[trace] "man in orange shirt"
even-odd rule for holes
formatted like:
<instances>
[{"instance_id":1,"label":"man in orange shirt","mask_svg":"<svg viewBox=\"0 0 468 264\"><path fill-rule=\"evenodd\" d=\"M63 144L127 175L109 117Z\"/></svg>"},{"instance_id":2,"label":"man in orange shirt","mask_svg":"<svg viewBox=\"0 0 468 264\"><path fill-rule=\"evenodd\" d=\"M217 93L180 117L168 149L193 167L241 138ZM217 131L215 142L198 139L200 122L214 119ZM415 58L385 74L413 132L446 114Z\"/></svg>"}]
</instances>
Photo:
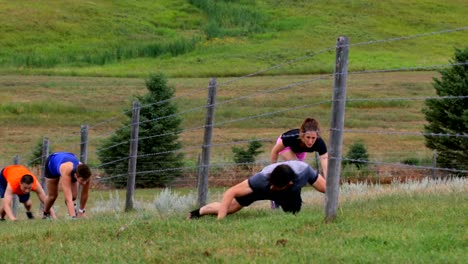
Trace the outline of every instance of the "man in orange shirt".
<instances>
[{"instance_id":1,"label":"man in orange shirt","mask_svg":"<svg viewBox=\"0 0 468 264\"><path fill-rule=\"evenodd\" d=\"M34 217L31 211L32 205L30 198L30 191L36 192L40 201L45 204L46 199L46 195L42 187L38 182L35 176L25 167L21 165L10 165L1 170L0 175L0 198L3 198L0 207L0 220L5 220L5 214L10 220L14 221L17 220L12 211L11 206L14 194L18 195L20 203L23 203L26 210L26 214L29 219L33 219ZM52 215L55 219L55 214Z\"/></svg>"}]
</instances>

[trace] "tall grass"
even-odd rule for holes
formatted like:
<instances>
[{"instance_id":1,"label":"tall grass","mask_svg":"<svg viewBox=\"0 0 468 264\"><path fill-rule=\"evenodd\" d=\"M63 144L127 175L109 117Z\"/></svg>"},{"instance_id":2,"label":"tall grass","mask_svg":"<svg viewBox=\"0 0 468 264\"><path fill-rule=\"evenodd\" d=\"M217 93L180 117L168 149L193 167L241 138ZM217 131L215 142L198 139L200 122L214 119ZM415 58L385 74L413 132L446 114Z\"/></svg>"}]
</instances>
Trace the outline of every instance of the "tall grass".
<instances>
[{"instance_id":1,"label":"tall grass","mask_svg":"<svg viewBox=\"0 0 468 264\"><path fill-rule=\"evenodd\" d=\"M225 1L203 0L190 0L189 2L195 6L203 10L208 15L208 22L203 29L208 39L227 37L247 36L252 34L266 32L269 18L264 11L260 9L251 1Z\"/></svg>"},{"instance_id":2,"label":"tall grass","mask_svg":"<svg viewBox=\"0 0 468 264\"><path fill-rule=\"evenodd\" d=\"M296 215L285 214L279 210L270 210L268 204L258 203L220 221L208 216L194 221L185 220L185 214L161 214L155 211L143 210L129 212L91 213L89 219L48 221L40 220L22 220L15 223L7 221L2 223L0 234L2 248L0 256L5 263L30 261L56 263L88 261L92 262L127 263L282 263L397 263L464 263L468 255L466 251L466 215L468 211L466 180L460 179L453 181L430 181L397 185L390 189L383 186L355 185L345 185L340 188L341 199L337 220L328 224L324 224L323 195L313 191L306 191L303 196L305 203L302 211ZM171 195L166 193L168 199L158 198L169 202Z\"/></svg>"},{"instance_id":3,"label":"tall grass","mask_svg":"<svg viewBox=\"0 0 468 264\"><path fill-rule=\"evenodd\" d=\"M244 75L298 58L334 47L338 35L347 35L352 44L394 38L455 28L466 27L462 18L468 9L461 0L437 1L432 0L414 1L390 0L372 4L367 1L311 1L226 1L200 0L122 1L118 3L79 1L70 2L52 1L42 5L30 0L21 2L3 2L0 11L0 47L0 72L11 72L70 75L103 76L144 76L150 68L163 69L170 77L231 76ZM353 46L350 52L349 70L362 70L409 67L446 63L453 53L454 47L463 47L467 40L466 30L452 33L395 41L371 43L361 46ZM287 64L262 73L271 75L323 73L333 71L334 52L325 52L293 64Z\"/></svg>"},{"instance_id":4,"label":"tall grass","mask_svg":"<svg viewBox=\"0 0 468 264\"><path fill-rule=\"evenodd\" d=\"M155 58L166 55L173 57L188 53L195 50L196 46L200 41L200 37L194 37L189 39L185 38L177 38L172 40L158 41L151 43L136 43L132 42L126 43L119 43L105 47L88 47L77 51L73 50L66 51L59 49L54 49L47 51L42 50L38 51L13 54L7 59L3 59L3 64L8 65L12 65L16 67L43 68L51 68L60 65L73 65L82 67L89 65L103 65L136 58Z\"/></svg>"}]
</instances>

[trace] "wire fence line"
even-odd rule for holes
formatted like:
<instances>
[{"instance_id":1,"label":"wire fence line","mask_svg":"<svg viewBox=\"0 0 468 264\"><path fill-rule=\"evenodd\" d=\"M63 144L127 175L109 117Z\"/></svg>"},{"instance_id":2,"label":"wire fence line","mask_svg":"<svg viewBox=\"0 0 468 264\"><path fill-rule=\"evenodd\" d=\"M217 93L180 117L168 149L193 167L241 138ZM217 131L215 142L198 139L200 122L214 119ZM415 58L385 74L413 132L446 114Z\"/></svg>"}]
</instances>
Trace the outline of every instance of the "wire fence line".
<instances>
[{"instance_id":1,"label":"wire fence line","mask_svg":"<svg viewBox=\"0 0 468 264\"><path fill-rule=\"evenodd\" d=\"M396 131L374 130L358 130L348 129L344 129L341 131L348 133L359 133L376 134L397 135L404 135L423 136L444 137L445 137L468 138L468 134L466 133L457 133L453 134L449 133L428 133L420 132L400 131ZM329 130L338 130L340 129L332 128Z\"/></svg>"},{"instance_id":2,"label":"wire fence line","mask_svg":"<svg viewBox=\"0 0 468 264\"><path fill-rule=\"evenodd\" d=\"M415 132L405 132L407 131L400 132L390 131L392 132L384 131L380 132L386 132L386 134L399 135L421 135L442 136L446 136L465 137L468 135L454 134L427 133ZM439 168L423 166L415 166L401 165L400 163L396 163L395 166L399 167L415 169L426 169L431 168L434 170L444 171L451 172L456 172L457 170L449 168ZM220 144L213 144L207 145L210 147L223 146L231 144L236 144L240 143L251 142L252 140L243 141L239 142L231 142ZM172 151L164 151L166 152L151 153L142 155L138 155L138 157L142 157L154 155L162 155L170 153ZM167 171L164 169L157 169L150 171L146 171L142 174L151 174L149 173L157 174L158 172ZM216 163L209 166L220 167L226 167L233 164L225 163ZM380 165L390 165L393 163L377 162L365 162L369 164ZM273 115L279 112L273 112L265 113L265 115ZM197 167L196 166L194 167L185 167L181 169L183 170L188 168L192 170ZM259 116L250 116L243 119L252 118L256 118ZM364 130L364 132L373 133L373 131ZM127 174L121 174L120 177L125 177ZM353 161L352 159L348 159L344 158L343 160ZM194 146L196 147L191 147L192 150L200 147ZM184 148L177 151L183 151L188 148ZM464 169L459 171L460 172L465 173ZM268 141L268 139L261 139L264 141ZM137 176L142 173L137 172ZM421 100L421 98L417 98L415 99ZM174 170L173 168L166 170ZM120 176L112 176L113 178ZM452 98L458 98L456 97L449 97ZM263 165L266 162L262 162ZM402 99L407 99L406 97ZM347 129L343 131L348 131ZM289 110L294 108L290 108Z\"/></svg>"},{"instance_id":3,"label":"wire fence line","mask_svg":"<svg viewBox=\"0 0 468 264\"><path fill-rule=\"evenodd\" d=\"M227 123L236 122L241 122L249 119L253 119L264 116L274 115L282 112L294 110L300 108L311 106L312 105L307 105L303 106L298 106L289 108L284 110L265 113L260 115L252 116L245 117L237 120L232 120L215 125L222 125ZM383 98L386 100L415 100L436 99L440 99L467 98L465 97L429 97L407 98ZM386 134L403 135L425 135L424 133L418 132L409 132L379 131ZM250 140L246 140L248 141L231 142L220 144L214 144L208 145L211 147L222 146L230 144L238 144L252 141ZM112 162L95 167L97 169L103 166L112 164L128 160L128 158L123 158ZM449 136L466 137L466 135L461 135L439 134L433 133L432 136ZM157 153L152 153L144 155L139 155L139 157L142 157L150 155L162 155L170 152L159 152ZM165 134L157 135L138 139L143 140L158 136L162 136L174 133L169 133ZM381 100L381 98L366 98L364 99L349 99L352 100ZM219 164L211 164L220 167L225 167L230 164L224 163ZM184 148L179 151L184 151L188 149L192 149L191 150L199 148L199 146L188 148ZM358 132L376 133L376 131L363 130ZM453 169L449 169L437 168L438 170L447 171L454 171ZM331 101L323 101L313 105L321 104L325 103L329 103ZM111 176L112 178L119 177L124 177L127 175L123 174L119 176ZM156 173L163 171L159 169L151 172ZM343 130L346 132L357 132L359 131L347 130ZM371 164L384 164L388 165L390 163L377 163L375 162ZM129 142L121 142L116 145L125 144ZM192 128L195 129L202 129L203 127ZM146 171L145 174L149 174L151 171ZM105 181L105 178L101 178L100 180ZM188 168L193 169L193 167L185 167ZM333 131L333 128L329 129ZM179 131L181 133L185 131ZM400 166L397 163L396 166ZM263 139L266 141L268 139ZM410 168L415 168L414 166ZM137 173L138 175L141 173Z\"/></svg>"},{"instance_id":4,"label":"wire fence line","mask_svg":"<svg viewBox=\"0 0 468 264\"><path fill-rule=\"evenodd\" d=\"M213 126L218 128L235 123L240 123L264 117L271 117L275 120L275 116L289 112L331 104L331 99L290 107L284 107L280 110L264 112L215 122ZM221 106L243 100L252 99L264 95L287 91L293 88L323 80L332 79L335 74L328 74L310 79L294 82L289 84L228 99L217 102L213 106ZM425 133L417 131L400 131L343 129L344 133L369 133L402 136L423 136L446 137L457 137L466 138L467 134L459 134ZM268 71L299 62L327 52L333 51L337 47L329 47L286 62L281 63L269 68L223 82L219 83L219 86L226 86L242 79L259 75ZM454 29L444 30L408 36L363 42L347 45L350 47L371 45L417 38L440 34L444 34L468 30L468 26ZM454 66L467 65L468 62L450 64L408 67L389 69L358 71L347 73L352 75L395 72L439 69ZM421 97L377 98L347 98L346 102L371 101L408 101L434 99L466 99L468 96L449 96L445 97L423 96ZM151 138L172 135L179 135L198 131L202 132L206 128L203 124L199 126L190 127L174 132L142 137L137 140L143 142ZM204 110L208 106L203 105L186 109L175 114L142 121L138 124L156 122L164 118L171 118ZM108 131L104 134L96 134L85 143L95 143L94 149L98 147L101 140L118 131L129 128L131 124ZM250 164L241 164L229 163L224 160L216 161L210 164L210 168L223 168L244 165L253 165L268 164L268 160L264 159L258 162ZM209 144L204 146L222 148L229 145L238 145L253 142L253 138L228 142L222 141L218 143ZM207 91L206 87L180 96L176 96L170 99L141 106L143 108L160 105L168 101L194 95L199 91ZM116 121L122 120L122 116L116 116L90 126L89 130L95 130ZM389 165L404 168L417 168L417 166L409 166L396 162L392 163L375 161L367 163L375 165ZM201 149L201 145L186 145L178 152L189 153ZM127 161L128 157L97 165L92 168L98 170L105 166ZM466 173L465 170L458 171L448 168L441 168L426 166L420 168L445 171ZM100 176L99 181L105 181L117 177L127 177L127 173L120 175L110 175ZM137 173L137 175L145 174L150 176L164 170L157 169ZM194 172L198 165L175 168L180 170ZM143 157L151 155L162 155L170 153L163 151L136 156ZM118 146L129 144L130 141L124 141L107 148L111 149ZM259 138L263 142L274 142L276 138ZM55 140L55 143L71 141L69 137ZM120 113L124 116L128 115L131 110ZM79 147L80 142L75 144L74 150ZM341 158L341 160L354 161L351 159ZM78 136L78 132L72 133L72 136Z\"/></svg>"},{"instance_id":5,"label":"wire fence line","mask_svg":"<svg viewBox=\"0 0 468 264\"><path fill-rule=\"evenodd\" d=\"M468 170L463 170L451 168L445 168L429 166L414 165L410 164L397 163L381 162L375 161L371 161L359 159L342 158L337 160L348 161L350 161L358 163L366 164L381 165L389 165L393 167L407 168L414 169L418 169L429 170L433 171L433 170L450 172L459 173L468 173Z\"/></svg>"},{"instance_id":6,"label":"wire fence line","mask_svg":"<svg viewBox=\"0 0 468 264\"><path fill-rule=\"evenodd\" d=\"M275 65L265 69L252 73L242 76L238 77L220 84L221 85L226 85L238 81L242 79L259 75L270 71L276 69L289 65L297 63L321 54L334 51L339 46L330 47L324 48L316 52L312 51L303 56L281 63ZM445 34L468 30L468 26L466 27L462 27L451 29L446 29L438 31L434 31L430 32L405 36L378 40L374 40L345 45L343 45L348 47L359 46L363 46L390 42L406 40L436 35Z\"/></svg>"},{"instance_id":7,"label":"wire fence line","mask_svg":"<svg viewBox=\"0 0 468 264\"><path fill-rule=\"evenodd\" d=\"M330 74L318 77L276 88L269 89L261 92L254 93L250 95L242 96L228 100L221 101L216 104L218 106L232 102L250 98L257 96L280 91L286 89L288 89L306 84L315 81L331 78L335 74ZM438 69L453 66L467 65L468 61L463 63L457 63L436 65L413 67L407 67L392 69L371 70L352 72L348 74L359 74L382 73L388 72L411 71L434 69ZM143 122L150 122L181 115L186 113L190 113L196 110L201 110L206 108L206 106L201 106L197 107L176 113L178 114L155 118L152 120L147 120ZM107 133L100 136L95 136L90 140L100 140L101 138L105 138L119 131L130 127L130 125L123 126L107 132ZM347 101L381 100L415 100L417 99L405 98L386 98L376 99L364 98L360 99L356 98L348 98ZM116 116L106 120L105 120L97 124L90 126L90 130L94 129L122 118L121 116ZM68 137L67 139L59 139L54 143L59 144L66 140L71 141ZM425 100L430 98L422 96L420 100ZM78 135L78 132L71 131L70 134ZM125 115L129 113L129 111L123 111L122 114ZM141 107L148 107L153 104L148 104ZM238 121L247 120L245 119L239 119ZM224 122L227 123L231 123L235 121ZM157 102L157 104L161 104L163 102ZM446 97L444 98L450 99L450 97ZM29 156L32 154L28 154L25 156ZM32 161L33 162L37 161L37 159ZM121 145L120 143L115 146ZM203 127L197 127L201 129Z\"/></svg>"},{"instance_id":8,"label":"wire fence line","mask_svg":"<svg viewBox=\"0 0 468 264\"><path fill-rule=\"evenodd\" d=\"M311 104L296 106L281 110L259 114L260 115L253 115L237 119L216 123L214 125L215 127L219 127L227 124L246 121L247 120L276 115L282 113L296 110L309 107L317 106L323 104L328 104L332 102L329 100ZM420 97L406 98L402 97L398 98L349 98L345 101L382 101L380 100L391 101L417 100L438 99L464 99L468 98L468 96L444 96L440 97ZM171 135L176 135L197 130L201 130L205 128L204 126L200 126L191 128L179 130L179 131L143 137L139 137L138 141L143 141L149 139L157 137L161 137ZM424 133L418 132L387 132L387 134L395 134L408 135L411 133L414 135L424 135ZM101 148L104 150L111 149L129 143L129 139L128 141L120 142L110 146L106 148ZM431 134L429 135L436 136L442 136L442 134ZM461 137L464 135L450 135L453 136ZM367 133L377 133L374 131L370 131ZM148 122L146 121L138 123L140 124ZM154 153L154 155L161 154L163 153ZM330 128L330 130L335 130L335 128ZM354 132L351 130L344 130L347 131ZM130 126L126 126L123 128L127 128ZM355 134L358 131L354 131ZM296 135L290 135L293 136L298 136ZM209 145L210 147L213 145Z\"/></svg>"},{"instance_id":9,"label":"wire fence line","mask_svg":"<svg viewBox=\"0 0 468 264\"><path fill-rule=\"evenodd\" d=\"M215 103L215 106L219 106L241 100L248 99L267 94L289 89L319 80L331 79L336 74L327 74L327 75L316 77L287 85L258 92L243 96L239 96L235 98ZM353 72L348 73L350 74L360 74L379 73L422 70L442 68L446 67L464 65L468 65L468 61L463 63L457 63L437 65L414 67L408 67L393 69L372 70ZM183 114L190 113L201 110L205 110L206 106L201 106L178 112L175 114L168 115L140 122L140 124L149 123L168 118L172 118ZM363 99L355 98L349 98L345 100L349 101L380 100L422 100L431 99L428 97L421 97L420 99L404 98L361 98ZM118 128L106 134L108 136L120 130L131 127L127 125ZM142 108L153 106L155 104L142 105ZM448 99L453 99L453 97L442 97ZM298 108L291 108L288 110L293 110ZM225 122L228 123L237 122L235 121ZM438 97L433 97L432 99L438 99ZM458 97L462 99L466 97ZM112 120L116 120L115 116ZM93 129L96 126L92 126ZM181 133L185 131L180 131Z\"/></svg>"},{"instance_id":10,"label":"wire fence line","mask_svg":"<svg viewBox=\"0 0 468 264\"><path fill-rule=\"evenodd\" d=\"M392 38L390 38L379 40L374 40L357 43L346 45L349 47L363 46L375 44L380 44L390 42L408 40L413 39L430 36L437 35L445 34L463 31L467 31L468 30L468 26L464 26L466 27L462 27L450 29L444 29L439 31L435 31L418 34L411 35Z\"/></svg>"},{"instance_id":11,"label":"wire fence line","mask_svg":"<svg viewBox=\"0 0 468 264\"><path fill-rule=\"evenodd\" d=\"M222 87L236 82L243 79L260 75L270 71L294 64L314 57L325 53L334 51L338 46L333 46L324 48L318 51L313 51L307 52L307 54L287 61L285 62L281 62L270 67L248 74L228 80L227 81L218 83L218 86ZM362 42L346 45L350 47L357 46L363 46L391 42L407 40L430 36L439 35L457 32L464 31L468 30L468 26L466 27L462 27L451 29L447 29L405 36L392 38L388 38L379 40L374 40ZM172 97L172 98L153 103L157 105L164 103L184 97L193 95L199 92L208 90L204 87L182 95Z\"/></svg>"}]
</instances>

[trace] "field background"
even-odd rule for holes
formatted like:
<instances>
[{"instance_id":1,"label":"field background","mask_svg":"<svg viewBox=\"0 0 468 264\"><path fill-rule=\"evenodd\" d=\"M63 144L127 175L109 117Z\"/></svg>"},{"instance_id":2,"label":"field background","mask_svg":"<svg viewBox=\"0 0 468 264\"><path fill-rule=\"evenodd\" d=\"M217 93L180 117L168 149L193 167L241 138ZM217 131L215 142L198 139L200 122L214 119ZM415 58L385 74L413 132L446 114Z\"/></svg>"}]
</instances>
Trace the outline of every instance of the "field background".
<instances>
[{"instance_id":1,"label":"field background","mask_svg":"<svg viewBox=\"0 0 468 264\"><path fill-rule=\"evenodd\" d=\"M426 121L421 111L425 98L436 95L431 84L440 64L449 64L455 48L464 48L468 41L467 22L468 4L462 0L434 1L303 1L299 0L211 1L162 0L156 1L0 1L0 126L0 166L11 164L13 157L19 155L23 164L31 157L34 147L44 136L50 138L53 151L65 150L78 153L80 125L91 125L90 165L100 164L93 151L104 137L122 125L124 111L130 109L133 96L145 93L144 79L152 72L164 72L176 90L176 103L180 111L188 111L183 118L184 132L180 138L186 148L186 166L195 165L202 146L203 131L190 129L204 124L204 109L190 110L205 105L209 78L216 77L220 85L218 95L219 101L245 98L216 108L216 122L224 125L215 128L213 139L219 146L212 150L212 162L220 164L232 162L231 145L221 145L259 138L265 140L260 160L267 160L269 151L278 135L287 129L298 127L307 115L321 120L324 139L328 142L332 89L336 39L342 35L350 37L348 99L370 99L347 102L345 128L365 131L361 133L345 133L343 154L357 139L365 142L372 161L398 164L408 159L417 160L419 165L430 166L433 153L425 147L422 135L392 134L387 132L421 132ZM221 222L209 217L193 222L183 220L189 206L193 208L195 181L167 196L157 196L163 190L136 190L136 201L146 206L126 215L122 212L125 193L117 190L92 190L89 209L92 219L68 222L61 212L63 197L57 199L60 220L26 222L20 206L20 221L16 223L6 221L0 231L0 257L7 262L77 262L83 260L118 263L155 263L166 262L189 263L309 263L313 260L320 263L463 263L467 258L466 218L468 214L466 181L424 182L381 186L344 184L340 189L342 196L337 223L323 224L323 196L307 188L305 209L297 217L266 209L268 204L259 204ZM408 174L429 175L430 171L380 165L373 167L371 175L403 176ZM228 169L213 170L224 186L250 175L251 171ZM157 206L158 201L177 201L178 195L185 196L180 207L168 202L163 210ZM224 187L210 188L210 200L219 200ZM268 94L262 92L304 81L308 83ZM239 122L230 122L245 116L285 111ZM297 105L309 105L298 109L290 109ZM398 97L405 100L384 100ZM366 133L380 130L387 133ZM348 188L354 191L346 197Z\"/></svg>"},{"instance_id":2,"label":"field background","mask_svg":"<svg viewBox=\"0 0 468 264\"><path fill-rule=\"evenodd\" d=\"M223 123L251 114L285 110L298 105L309 104L312 106L271 116L223 125L215 129L215 144L256 138L273 140L265 143L262 159L266 159L274 139L285 130L299 126L305 117L311 116L321 121L324 138L328 141L331 103L333 80L329 77L272 94L260 92L316 78L333 72L336 38L342 34L350 38L349 69L348 98L370 98L370 102L348 102L346 128L421 132L425 122L421 111L424 100L378 101L374 99L401 97L405 98L433 96L432 78L437 76L437 65L448 64L455 48L462 48L468 40L465 15L468 6L465 1L351 1L292 1L270 0L259 1L161 0L157 1L120 2L104 1L95 2L83 1L20 2L0 1L0 48L0 142L3 147L0 163L7 165L15 155L27 160L35 143L48 136L56 150L65 149L77 152L77 134L82 124L93 126L106 122L110 124L97 126L91 151L99 144L99 140L121 125L123 111L130 109L132 95L145 93L144 80L151 72L163 72L176 89L176 103L182 112L205 104L209 77L218 77L218 101L236 99L245 95L246 100L218 106L216 110L216 122ZM363 140L374 158L394 162L411 158L424 161L432 159L432 154L424 146L422 136L397 137L401 144L385 144L396 139L374 134L345 134L344 148L357 140ZM204 110L200 109L183 116L183 128L188 129L204 123ZM201 146L202 132L199 128L180 137L187 147ZM215 161L232 161L230 147L219 147L211 158ZM187 154L188 165L195 163L200 149ZM90 153L90 163L97 164L96 158ZM372 75L369 71L381 71Z\"/></svg>"}]
</instances>

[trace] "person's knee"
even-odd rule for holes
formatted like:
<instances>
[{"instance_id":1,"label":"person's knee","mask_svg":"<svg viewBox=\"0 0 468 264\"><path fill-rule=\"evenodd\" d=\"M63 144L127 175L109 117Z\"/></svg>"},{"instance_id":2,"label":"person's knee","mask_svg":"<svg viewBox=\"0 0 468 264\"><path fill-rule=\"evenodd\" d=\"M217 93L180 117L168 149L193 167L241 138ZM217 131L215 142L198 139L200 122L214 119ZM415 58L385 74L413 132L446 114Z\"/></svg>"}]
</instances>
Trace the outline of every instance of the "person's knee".
<instances>
[{"instance_id":1,"label":"person's knee","mask_svg":"<svg viewBox=\"0 0 468 264\"><path fill-rule=\"evenodd\" d=\"M58 193L49 193L47 196L48 199L52 201L55 201L57 199L58 195Z\"/></svg>"},{"instance_id":2,"label":"person's knee","mask_svg":"<svg viewBox=\"0 0 468 264\"><path fill-rule=\"evenodd\" d=\"M230 214L235 213L237 212L243 208L243 206L238 203L240 202L238 202L234 199L230 206L229 205L228 212Z\"/></svg>"},{"instance_id":3,"label":"person's knee","mask_svg":"<svg viewBox=\"0 0 468 264\"><path fill-rule=\"evenodd\" d=\"M24 203L24 206L27 211L28 211L32 208L32 204L30 203Z\"/></svg>"}]
</instances>

